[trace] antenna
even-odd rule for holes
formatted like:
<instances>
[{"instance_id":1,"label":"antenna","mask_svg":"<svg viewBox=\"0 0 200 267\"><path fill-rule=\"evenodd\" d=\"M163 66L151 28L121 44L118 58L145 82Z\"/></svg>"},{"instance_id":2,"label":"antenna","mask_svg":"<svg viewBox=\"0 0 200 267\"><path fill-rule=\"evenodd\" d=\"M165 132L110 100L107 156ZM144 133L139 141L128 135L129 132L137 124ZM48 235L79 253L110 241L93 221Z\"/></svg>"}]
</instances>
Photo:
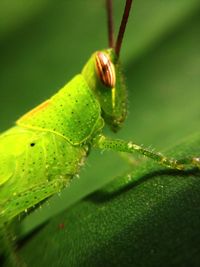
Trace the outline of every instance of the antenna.
<instances>
[{"instance_id":1,"label":"antenna","mask_svg":"<svg viewBox=\"0 0 200 267\"><path fill-rule=\"evenodd\" d=\"M126 0L126 4L124 10L123 16L121 22L116 43L115 48L116 55L119 57L121 47L123 39L124 33L125 33L126 25L128 20L129 14L131 8L132 2L134 0Z\"/></svg>"},{"instance_id":2,"label":"antenna","mask_svg":"<svg viewBox=\"0 0 200 267\"><path fill-rule=\"evenodd\" d=\"M114 32L113 15L113 1L111 0L106 0L106 4L107 16L108 34L108 38L109 46L110 48L114 48Z\"/></svg>"}]
</instances>

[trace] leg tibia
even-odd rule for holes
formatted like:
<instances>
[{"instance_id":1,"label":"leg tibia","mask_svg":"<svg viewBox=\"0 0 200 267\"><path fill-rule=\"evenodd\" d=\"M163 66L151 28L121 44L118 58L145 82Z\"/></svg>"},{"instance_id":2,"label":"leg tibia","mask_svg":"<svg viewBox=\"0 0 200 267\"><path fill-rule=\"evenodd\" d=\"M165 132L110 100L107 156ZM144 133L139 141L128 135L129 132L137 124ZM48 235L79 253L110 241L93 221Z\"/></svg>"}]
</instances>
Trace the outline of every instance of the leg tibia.
<instances>
[{"instance_id":1,"label":"leg tibia","mask_svg":"<svg viewBox=\"0 0 200 267\"><path fill-rule=\"evenodd\" d=\"M130 153L136 152L153 159L154 160L163 165L173 168L181 170L183 170L189 167L199 167L200 169L200 158L196 157L192 158L187 158L182 160L178 160L170 158L164 156L160 153L154 152L148 149L133 143L134 142L129 142L122 140L116 140L108 138L102 135L95 139L95 146L103 150L109 150L125 152Z\"/></svg>"}]
</instances>

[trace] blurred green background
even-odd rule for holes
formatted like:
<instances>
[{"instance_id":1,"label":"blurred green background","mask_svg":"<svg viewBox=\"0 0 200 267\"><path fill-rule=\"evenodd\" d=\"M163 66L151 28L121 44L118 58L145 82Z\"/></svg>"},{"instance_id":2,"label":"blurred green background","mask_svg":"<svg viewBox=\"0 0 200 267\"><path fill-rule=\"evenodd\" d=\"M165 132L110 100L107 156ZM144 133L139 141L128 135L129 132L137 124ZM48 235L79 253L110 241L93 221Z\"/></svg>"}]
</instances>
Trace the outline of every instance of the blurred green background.
<instances>
[{"instance_id":1,"label":"blurred green background","mask_svg":"<svg viewBox=\"0 0 200 267\"><path fill-rule=\"evenodd\" d=\"M128 117L123 128L117 135L110 133L108 129L104 130L107 134L128 140L133 140L137 143L153 147L163 152L200 131L200 22L200 0L135 0L127 28L122 48L121 57L128 89ZM30 0L0 0L0 127L1 132L11 127L16 119L30 109L49 97L81 70L86 61L94 50L105 48L107 44L106 14L105 12L104 1L83 0L64 1ZM124 160L114 153L101 153L97 151L93 151L81 173L81 179L75 179L71 186L58 196L53 197L42 209L38 210L23 220L22 234L28 233L38 225L62 211L90 193L101 187L125 171L128 167ZM115 28L117 32L123 9L124 1L114 0L114 8Z\"/></svg>"}]
</instances>

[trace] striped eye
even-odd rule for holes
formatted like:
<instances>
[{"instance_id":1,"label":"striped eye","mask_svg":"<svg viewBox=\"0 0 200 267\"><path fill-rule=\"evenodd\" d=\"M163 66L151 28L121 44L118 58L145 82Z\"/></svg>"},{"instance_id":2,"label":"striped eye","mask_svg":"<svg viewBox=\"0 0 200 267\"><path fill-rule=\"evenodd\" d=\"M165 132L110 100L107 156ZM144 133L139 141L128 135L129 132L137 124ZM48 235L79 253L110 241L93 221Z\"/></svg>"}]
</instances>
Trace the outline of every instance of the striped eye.
<instances>
[{"instance_id":1,"label":"striped eye","mask_svg":"<svg viewBox=\"0 0 200 267\"><path fill-rule=\"evenodd\" d=\"M100 79L104 85L111 88L115 87L116 79L115 73L115 69L113 64L108 57L109 56L102 52L98 52L96 55L96 63L97 73Z\"/></svg>"}]
</instances>

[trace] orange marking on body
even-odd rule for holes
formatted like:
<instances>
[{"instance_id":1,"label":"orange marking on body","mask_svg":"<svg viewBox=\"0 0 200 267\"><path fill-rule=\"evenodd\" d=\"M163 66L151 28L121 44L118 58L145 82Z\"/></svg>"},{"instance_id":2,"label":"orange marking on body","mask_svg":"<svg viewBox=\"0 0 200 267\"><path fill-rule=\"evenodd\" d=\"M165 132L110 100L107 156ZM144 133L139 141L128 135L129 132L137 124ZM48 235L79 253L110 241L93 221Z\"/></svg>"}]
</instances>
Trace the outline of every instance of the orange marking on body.
<instances>
[{"instance_id":1,"label":"orange marking on body","mask_svg":"<svg viewBox=\"0 0 200 267\"><path fill-rule=\"evenodd\" d=\"M40 111L45 109L50 103L50 100L47 100L45 101L39 105L37 106L33 109L21 117L19 120L22 120L27 119L31 117Z\"/></svg>"}]
</instances>

